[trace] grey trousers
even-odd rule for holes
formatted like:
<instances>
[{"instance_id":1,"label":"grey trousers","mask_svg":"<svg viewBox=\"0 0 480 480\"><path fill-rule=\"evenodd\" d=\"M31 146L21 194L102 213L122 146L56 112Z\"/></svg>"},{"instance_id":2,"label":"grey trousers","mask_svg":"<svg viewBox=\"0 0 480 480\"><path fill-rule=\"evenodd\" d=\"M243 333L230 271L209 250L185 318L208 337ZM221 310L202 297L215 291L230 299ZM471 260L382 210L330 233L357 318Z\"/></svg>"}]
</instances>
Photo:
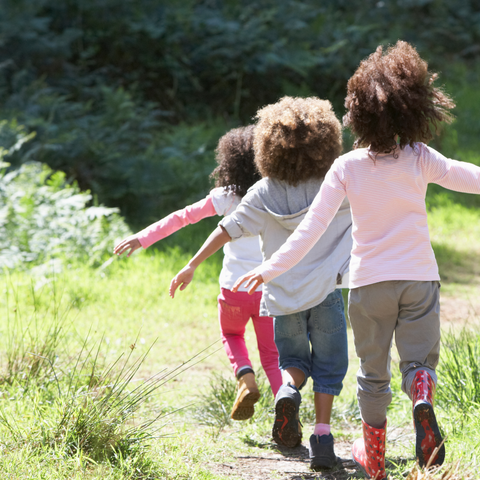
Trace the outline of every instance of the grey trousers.
<instances>
[{"instance_id":1,"label":"grey trousers","mask_svg":"<svg viewBox=\"0 0 480 480\"><path fill-rule=\"evenodd\" d=\"M411 398L410 390L416 371L425 370L429 373L436 384L437 380L435 369L438 363L440 347L440 326L439 283L435 281L385 281L353 289L349 292L349 316L353 331L356 353L360 360L360 367L357 373L357 396L362 418L368 424L375 428L381 428L385 422L387 409L392 397L390 386L391 372L390 368L391 358L391 349L394 333L396 344L400 359L400 368L402 375L402 390Z\"/></svg>"}]
</instances>

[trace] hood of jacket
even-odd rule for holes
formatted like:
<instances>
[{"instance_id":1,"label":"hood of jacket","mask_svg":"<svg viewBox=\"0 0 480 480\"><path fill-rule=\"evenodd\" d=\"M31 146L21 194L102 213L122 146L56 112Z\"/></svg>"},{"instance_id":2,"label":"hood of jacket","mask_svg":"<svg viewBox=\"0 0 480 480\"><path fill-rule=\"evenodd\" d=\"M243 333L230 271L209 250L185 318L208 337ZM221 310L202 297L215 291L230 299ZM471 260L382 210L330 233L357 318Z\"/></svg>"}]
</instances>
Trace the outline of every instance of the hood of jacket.
<instances>
[{"instance_id":1,"label":"hood of jacket","mask_svg":"<svg viewBox=\"0 0 480 480\"><path fill-rule=\"evenodd\" d=\"M255 184L255 188L259 189L264 200L264 207L273 218L284 228L289 231L293 232L303 219L308 211L323 182L323 179L313 179L295 186L287 184L278 180L269 178L264 178Z\"/></svg>"}]
</instances>

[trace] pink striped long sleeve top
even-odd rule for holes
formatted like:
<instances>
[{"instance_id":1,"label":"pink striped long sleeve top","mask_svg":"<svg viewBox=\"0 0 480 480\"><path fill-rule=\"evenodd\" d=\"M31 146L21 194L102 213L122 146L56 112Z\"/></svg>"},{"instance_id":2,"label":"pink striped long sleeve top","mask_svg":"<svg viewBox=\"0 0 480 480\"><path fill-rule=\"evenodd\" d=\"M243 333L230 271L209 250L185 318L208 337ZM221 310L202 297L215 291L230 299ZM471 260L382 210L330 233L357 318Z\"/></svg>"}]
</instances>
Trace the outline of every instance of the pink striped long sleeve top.
<instances>
[{"instance_id":1,"label":"pink striped long sleeve top","mask_svg":"<svg viewBox=\"0 0 480 480\"><path fill-rule=\"evenodd\" d=\"M211 192L206 198L175 212L156 222L138 233L137 237L141 245L145 249L160 240L174 233L187 225L196 223L205 218L217 215Z\"/></svg>"},{"instance_id":2,"label":"pink striped long sleeve top","mask_svg":"<svg viewBox=\"0 0 480 480\"><path fill-rule=\"evenodd\" d=\"M428 231L425 197L428 184L435 183L455 191L480 194L480 167L464 162L449 159L422 143L417 143L413 149L408 146L399 152L397 158L390 154L379 154L374 162L375 154L367 149L354 150L338 158L327 174L324 182L307 215L285 244L266 262L254 270L267 282L283 273L301 260L323 234L346 196L350 201L353 226L352 230L353 242L350 266L350 289L383 281L394 280L428 281L440 279L437 266Z\"/></svg>"}]
</instances>

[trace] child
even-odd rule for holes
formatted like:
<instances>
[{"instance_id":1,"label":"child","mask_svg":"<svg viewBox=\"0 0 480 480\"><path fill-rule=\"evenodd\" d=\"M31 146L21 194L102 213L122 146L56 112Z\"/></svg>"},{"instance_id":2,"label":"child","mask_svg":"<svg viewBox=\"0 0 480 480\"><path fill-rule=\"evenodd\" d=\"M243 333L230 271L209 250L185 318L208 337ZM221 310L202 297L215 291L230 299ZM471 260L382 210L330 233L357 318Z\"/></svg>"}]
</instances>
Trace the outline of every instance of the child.
<instances>
[{"instance_id":1,"label":"child","mask_svg":"<svg viewBox=\"0 0 480 480\"><path fill-rule=\"evenodd\" d=\"M244 337L247 322L251 317L255 329L261 362L271 386L273 394L277 393L282 381L278 363L278 354L273 337L273 318L259 314L259 307L261 296L261 288L250 297L244 290L232 294L231 289L236 278L261 263L262 258L258 237L250 237L225 246L223 266L219 279L221 290L218 300L219 321L223 344L238 381L238 389L231 415L234 420L246 420L254 414L254 405L260 397L252 365L249 359ZM210 176L216 179L215 187L205 199L183 209L173 213L142 231L125 239L115 247L114 252L119 255L129 250L128 257L141 246L145 248L164 238L190 223L195 223L204 218L215 215L225 216L233 212L248 188L260 178L254 162L253 143L253 126L232 129L220 139L216 152L218 166Z\"/></svg>"},{"instance_id":2,"label":"child","mask_svg":"<svg viewBox=\"0 0 480 480\"><path fill-rule=\"evenodd\" d=\"M454 105L447 95L432 85L437 76L429 74L426 63L408 43L400 41L384 53L381 47L361 64L348 83L344 124L350 127L357 137L357 149L337 159L328 173L318 195L305 219L281 249L267 262L237 281L234 288L247 280L247 284L256 289L262 282L270 282L301 260L322 236L347 195L351 203L353 222L353 246L350 270L349 314L360 364L357 395L363 422L363 438L356 441L352 448L353 458L370 478L384 479L386 411L391 400L390 379L390 350L394 332L400 359L403 391L411 398L416 436L416 455L420 466L443 464L445 451L433 407L440 339L439 302L439 275L428 232L425 196L428 184L435 183L456 191L480 194L480 167L449 159L422 143L431 139L430 127L451 119L449 111ZM432 459L435 448L439 449Z\"/></svg>"},{"instance_id":3,"label":"child","mask_svg":"<svg viewBox=\"0 0 480 480\"><path fill-rule=\"evenodd\" d=\"M337 463L333 437L330 432L330 417L334 396L339 395L348 365L346 325L342 294L336 287L348 269L351 242L351 217L348 202L344 202L326 235L294 270L264 287L261 311L274 316L275 342L279 352L280 366L283 372L283 384L276 396L275 405L275 420L272 433L274 440L289 447L296 447L303 437L299 420L300 390L312 376L316 414L316 426L309 443L312 469L331 468ZM341 124L334 115L329 102L315 98L285 98L262 109L257 113L258 121L255 130L255 160L263 178L250 189L234 213L223 220L189 264L171 281L171 295L180 286L181 290L192 280L195 269L203 260L231 239L242 239L247 235L261 235L264 259L268 259L286 240L305 215L317 193L325 175L342 148Z\"/></svg>"}]
</instances>

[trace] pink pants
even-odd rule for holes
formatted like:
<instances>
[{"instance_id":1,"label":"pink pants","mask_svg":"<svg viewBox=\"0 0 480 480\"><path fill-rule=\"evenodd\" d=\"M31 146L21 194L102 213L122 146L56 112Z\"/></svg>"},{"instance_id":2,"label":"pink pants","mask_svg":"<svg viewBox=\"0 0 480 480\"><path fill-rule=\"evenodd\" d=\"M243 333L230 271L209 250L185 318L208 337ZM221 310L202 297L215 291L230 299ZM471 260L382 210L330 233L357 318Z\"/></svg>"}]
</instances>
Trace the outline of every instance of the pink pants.
<instances>
[{"instance_id":1,"label":"pink pants","mask_svg":"<svg viewBox=\"0 0 480 480\"><path fill-rule=\"evenodd\" d=\"M235 374L240 367L248 366L252 369L252 365L249 359L244 337L246 326L251 317L256 334L261 364L270 383L274 396L282 384L282 378L278 360L278 352L274 342L273 318L265 316L259 316L259 309L262 292L255 292L252 296L245 292L234 293L227 289L222 288L218 299L219 321L223 344Z\"/></svg>"}]
</instances>

